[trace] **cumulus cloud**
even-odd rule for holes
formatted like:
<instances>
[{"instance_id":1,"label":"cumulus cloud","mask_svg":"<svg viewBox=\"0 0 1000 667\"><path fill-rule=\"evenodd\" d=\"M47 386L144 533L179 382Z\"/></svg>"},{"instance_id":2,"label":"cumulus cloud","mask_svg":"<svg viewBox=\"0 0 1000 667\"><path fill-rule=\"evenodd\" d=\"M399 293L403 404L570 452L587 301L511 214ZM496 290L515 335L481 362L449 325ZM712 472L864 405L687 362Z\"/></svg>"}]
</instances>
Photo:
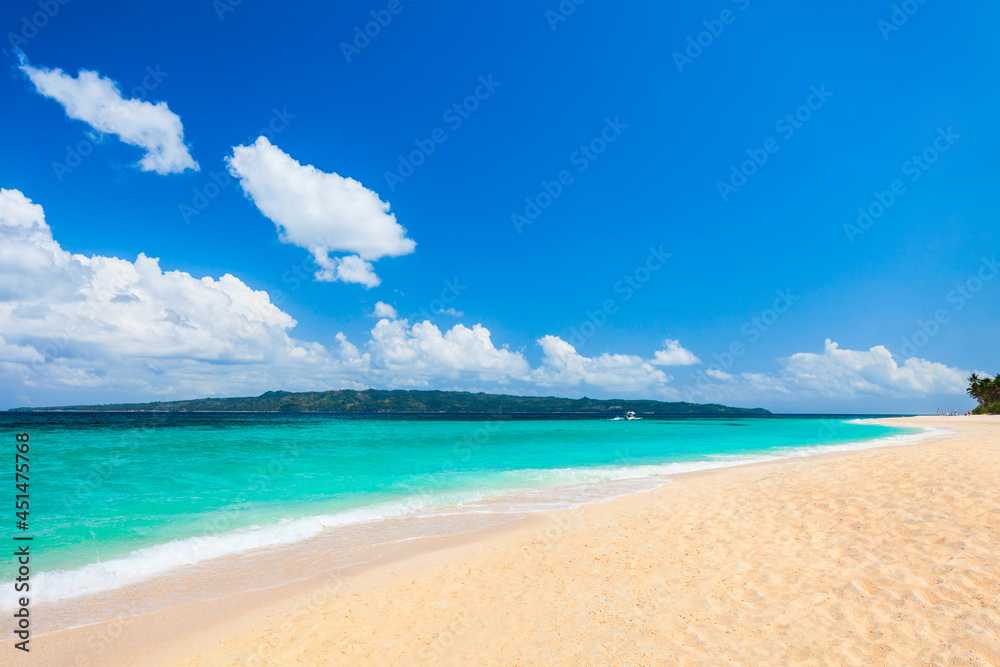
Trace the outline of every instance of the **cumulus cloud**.
<instances>
[{"instance_id":1,"label":"cumulus cloud","mask_svg":"<svg viewBox=\"0 0 1000 667\"><path fill-rule=\"evenodd\" d=\"M504 382L529 376L529 366L522 354L493 344L489 330L480 324L469 327L459 324L444 332L427 320L410 325L407 320L380 319L372 331L368 349L374 371L381 374L385 382L391 385L425 385L429 380L441 378L457 379L465 375L481 380Z\"/></svg>"},{"instance_id":2,"label":"cumulus cloud","mask_svg":"<svg viewBox=\"0 0 1000 667\"><path fill-rule=\"evenodd\" d=\"M394 307L379 300L375 305L373 313L373 317L382 318L394 319L398 317L398 313Z\"/></svg>"},{"instance_id":3,"label":"cumulus cloud","mask_svg":"<svg viewBox=\"0 0 1000 667\"><path fill-rule=\"evenodd\" d=\"M950 393L961 394L965 392L967 372L911 356L900 364L884 346L875 346L866 351L843 349L835 342L826 338L823 354L803 352L791 355L784 363L784 375L795 384L823 395L851 396L867 394L898 396L923 396L935 393Z\"/></svg>"},{"instance_id":4,"label":"cumulus cloud","mask_svg":"<svg viewBox=\"0 0 1000 667\"><path fill-rule=\"evenodd\" d=\"M160 174L179 173L188 169L199 170L199 166L194 160L184 142L181 119L163 101L152 103L138 99L125 99L117 82L94 71L80 69L76 78L57 68L53 69L34 67L22 55L20 67L41 95L59 102L64 107L68 117L85 122L99 132L116 135L123 142L143 149L146 153L138 162L139 169Z\"/></svg>"},{"instance_id":5,"label":"cumulus cloud","mask_svg":"<svg viewBox=\"0 0 1000 667\"><path fill-rule=\"evenodd\" d=\"M104 388L170 396L241 395L269 389L314 390L379 386L427 386L444 379L503 383L528 377L531 369L521 353L493 344L489 330L479 324L469 327L459 324L443 332L427 320L410 325L389 303L377 302L373 312L379 318L365 344L357 346L342 333L336 334L330 348L290 336L296 320L276 306L265 292L254 290L233 275L197 278L183 272L162 270L158 259L141 254L133 261L114 257L77 255L64 250L54 238L41 207L16 190L0 190L0 378L20 380L26 390Z\"/></svg>"},{"instance_id":6,"label":"cumulus cloud","mask_svg":"<svg viewBox=\"0 0 1000 667\"><path fill-rule=\"evenodd\" d=\"M254 290L232 275L196 278L184 272L163 270L158 259L141 254L134 260L69 253L56 241L42 209L17 190L0 190L0 376L21 378L25 390L104 388L151 396L243 395L274 388L300 390L379 386L489 386L522 393L539 387L633 394L649 389L670 396L669 377L647 360L634 355L604 354L592 358L580 355L571 345L554 336L541 337L542 364L534 369L522 353L494 343L490 331L480 323L440 328L431 322L402 320L394 306L378 300L371 313L377 320L366 340L356 344L338 332L328 346L291 337L296 320L276 306L265 292ZM668 340L665 352L676 354L684 348Z\"/></svg>"},{"instance_id":7,"label":"cumulus cloud","mask_svg":"<svg viewBox=\"0 0 1000 667\"><path fill-rule=\"evenodd\" d=\"M537 341L543 352L542 364L532 372L532 380L541 386L570 387L585 385L616 391L635 391L665 385L671 379L662 371L654 368L650 362L634 355L604 353L596 357L586 357L579 354L571 344L556 336L546 335Z\"/></svg>"},{"instance_id":8,"label":"cumulus cloud","mask_svg":"<svg viewBox=\"0 0 1000 667\"><path fill-rule=\"evenodd\" d=\"M693 385L684 388L688 398L720 400L761 400L777 398L792 398L801 401L829 398L846 401L877 397L900 398L916 398L938 394L964 395L968 371L914 357L898 361L885 346L878 345L866 350L842 349L836 342L826 339L822 353L800 352L781 360L781 370L777 373L730 373L718 368L708 368Z\"/></svg>"},{"instance_id":9,"label":"cumulus cloud","mask_svg":"<svg viewBox=\"0 0 1000 667\"><path fill-rule=\"evenodd\" d=\"M533 368L522 352L494 342L490 331L480 323L440 328L427 320L411 323L385 302L377 301L371 314L378 319L365 339L356 344L339 332L325 344L294 339L295 320L273 303L265 292L254 290L233 275L198 278L184 272L163 270L158 259L141 254L133 261L100 255L86 256L65 251L55 239L41 207L16 190L0 190L0 387L26 395L58 389L75 390L84 403L96 388L145 397L166 396L245 395L270 389L311 390L372 387L481 387L527 394L541 390L627 396L656 394L673 400L678 394L660 365L698 362L678 341L669 339L650 358L629 354L582 355L569 343L551 334L537 339L542 361ZM966 371L918 358L896 359L881 345L865 350L844 349L828 339L822 352L801 352L782 359L778 373L740 372L713 366L698 374L698 393L685 399L759 404L768 399L799 401L823 399L864 400L873 396L901 398L964 393Z\"/></svg>"},{"instance_id":10,"label":"cumulus cloud","mask_svg":"<svg viewBox=\"0 0 1000 667\"><path fill-rule=\"evenodd\" d=\"M678 340L666 339L663 344L664 348L655 352L654 358L649 362L654 365L669 366L691 365L700 363L700 359L691 352L683 347Z\"/></svg>"},{"instance_id":11,"label":"cumulus cloud","mask_svg":"<svg viewBox=\"0 0 1000 667\"><path fill-rule=\"evenodd\" d=\"M233 155L227 159L230 172L239 180L244 191L262 213L277 226L283 242L296 245L309 251L320 268L315 274L316 280L330 282L339 281L372 287L381 283L371 263L381 258L405 255L414 252L416 242L406 237L406 231L389 211L389 205L355 179L321 171L311 165L303 165L262 136L253 145L233 147ZM348 253L343 256L333 256L329 253Z\"/></svg>"},{"instance_id":12,"label":"cumulus cloud","mask_svg":"<svg viewBox=\"0 0 1000 667\"><path fill-rule=\"evenodd\" d=\"M272 303L265 292L253 290L234 276L196 278L184 272L162 270L157 259L140 254L134 262L113 257L75 255L62 249L53 237L41 207L16 190L1 189L0 200L0 362L22 362L18 370L27 385L40 386L49 383L77 386L103 385L109 369L130 378L138 368L146 375L173 368L179 378L189 378L199 364L207 376L217 375L209 367L215 365L301 366L306 363L324 364L329 356L321 345L293 340L287 333L297 322Z\"/></svg>"}]
</instances>

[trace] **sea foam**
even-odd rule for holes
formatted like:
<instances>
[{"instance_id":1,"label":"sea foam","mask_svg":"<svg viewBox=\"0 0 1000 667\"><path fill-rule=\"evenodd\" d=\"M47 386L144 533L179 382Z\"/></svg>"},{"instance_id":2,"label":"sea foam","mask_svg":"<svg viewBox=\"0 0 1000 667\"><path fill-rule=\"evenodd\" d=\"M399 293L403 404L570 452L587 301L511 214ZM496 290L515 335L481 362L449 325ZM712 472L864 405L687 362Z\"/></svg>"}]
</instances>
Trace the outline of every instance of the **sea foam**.
<instances>
[{"instance_id":1,"label":"sea foam","mask_svg":"<svg viewBox=\"0 0 1000 667\"><path fill-rule=\"evenodd\" d=\"M176 540L135 550L125 556L91 564L76 569L39 572L31 576L31 598L34 603L50 602L113 590L148 580L182 567L217 558L308 540L331 528L382 521L391 518L410 515L421 518L468 514L517 514L570 508L652 489L669 482L672 475L792 458L889 446L907 445L948 435L948 429L924 427L921 432L836 444L813 444L780 448L765 453L707 455L704 459L644 465L628 465L627 460L618 465L572 468L512 470L498 473L496 488L461 491L420 491L400 499L326 514L284 520L271 524ZM14 609L17 596L13 591L13 582L3 582L0 603L4 609Z\"/></svg>"}]
</instances>

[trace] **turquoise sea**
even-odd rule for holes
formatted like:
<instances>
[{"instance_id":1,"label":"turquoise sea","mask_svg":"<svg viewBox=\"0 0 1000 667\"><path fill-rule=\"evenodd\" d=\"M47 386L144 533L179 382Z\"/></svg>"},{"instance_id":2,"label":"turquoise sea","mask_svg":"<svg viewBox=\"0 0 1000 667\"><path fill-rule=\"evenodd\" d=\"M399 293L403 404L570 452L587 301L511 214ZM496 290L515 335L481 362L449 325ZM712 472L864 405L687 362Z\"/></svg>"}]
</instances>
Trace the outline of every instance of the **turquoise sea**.
<instances>
[{"instance_id":1,"label":"turquoise sea","mask_svg":"<svg viewBox=\"0 0 1000 667\"><path fill-rule=\"evenodd\" d=\"M453 516L548 509L599 500L667 483L671 474L755 461L907 442L922 437L923 431L891 428L846 417L681 418L616 421L605 419L487 419L356 417L289 414L0 413L0 435L13 466L16 432L30 434L30 513L28 531L15 531L12 508L4 532L32 536L32 572L36 600L52 601L113 589L169 573L179 567L278 545L293 545L345 526L361 527L352 539L362 539L368 529L393 518L437 512ZM7 592L15 575L12 559L0 559L0 586ZM15 494L12 471L7 493Z\"/></svg>"}]
</instances>

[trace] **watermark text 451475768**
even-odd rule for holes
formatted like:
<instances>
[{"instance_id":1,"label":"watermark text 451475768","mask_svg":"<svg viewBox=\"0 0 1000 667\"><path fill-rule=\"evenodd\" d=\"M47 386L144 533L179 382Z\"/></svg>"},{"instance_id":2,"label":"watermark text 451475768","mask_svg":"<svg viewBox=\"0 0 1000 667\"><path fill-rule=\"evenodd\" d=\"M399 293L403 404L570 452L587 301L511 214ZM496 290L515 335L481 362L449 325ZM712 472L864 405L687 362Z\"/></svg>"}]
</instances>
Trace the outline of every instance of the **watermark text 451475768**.
<instances>
[{"instance_id":1,"label":"watermark text 451475768","mask_svg":"<svg viewBox=\"0 0 1000 667\"><path fill-rule=\"evenodd\" d=\"M16 533L13 538L15 542L14 557L16 561L17 576L14 583L16 609L13 615L15 622L14 634L22 641L14 643L17 649L29 652L30 630L30 617L28 592L30 588L30 541L32 537ZM15 526L18 531L27 531L30 507L28 485L30 439L28 433L17 433L16 438L15 467Z\"/></svg>"}]
</instances>

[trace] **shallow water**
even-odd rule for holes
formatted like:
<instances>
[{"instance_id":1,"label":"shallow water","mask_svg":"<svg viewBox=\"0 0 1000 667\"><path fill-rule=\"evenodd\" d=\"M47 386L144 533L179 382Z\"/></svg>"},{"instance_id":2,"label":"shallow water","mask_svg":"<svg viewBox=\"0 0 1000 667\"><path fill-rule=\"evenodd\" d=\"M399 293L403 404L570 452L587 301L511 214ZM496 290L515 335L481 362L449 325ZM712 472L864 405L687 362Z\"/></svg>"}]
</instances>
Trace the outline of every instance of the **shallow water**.
<instances>
[{"instance_id":1,"label":"shallow water","mask_svg":"<svg viewBox=\"0 0 1000 667\"><path fill-rule=\"evenodd\" d=\"M93 621L94 599L127 597L129 614L261 587L376 558L417 537L453 534L505 522L534 511L571 507L653 488L669 481L670 474L784 457L907 442L919 432L840 418L695 418L616 421L598 419L498 421L487 420L354 418L326 415L201 414L197 415L96 414L0 415L0 433L12 441L15 431L31 435L31 494L32 592L36 603L60 601L58 613L38 622L52 628ZM3 561L0 573L5 602L14 576L10 558Z\"/></svg>"}]
</instances>

